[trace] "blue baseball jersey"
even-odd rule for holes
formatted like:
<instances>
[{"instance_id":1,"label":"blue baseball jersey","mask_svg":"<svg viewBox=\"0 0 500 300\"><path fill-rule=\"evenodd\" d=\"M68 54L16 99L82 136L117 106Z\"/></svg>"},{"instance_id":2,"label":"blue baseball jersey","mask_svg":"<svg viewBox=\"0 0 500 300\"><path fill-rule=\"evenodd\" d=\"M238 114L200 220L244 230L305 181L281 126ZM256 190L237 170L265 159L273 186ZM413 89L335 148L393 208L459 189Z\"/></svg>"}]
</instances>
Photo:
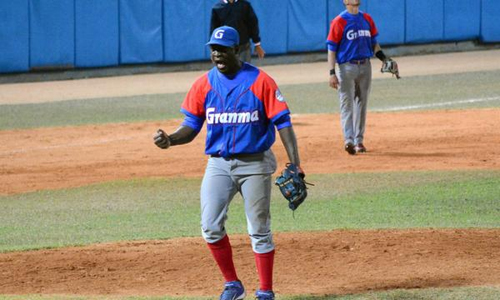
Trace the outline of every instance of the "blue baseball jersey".
<instances>
[{"instance_id":1,"label":"blue baseball jersey","mask_svg":"<svg viewBox=\"0 0 500 300\"><path fill-rule=\"evenodd\" d=\"M210 71L199 78L193 85L182 104L181 111L186 116L182 125L190 127L199 132L206 120L207 126L207 132L205 153L209 155L219 155L223 157L228 157L232 155L258 153L268 150L275 141L275 128L280 129L291 125L288 107L279 89L273 79L263 71L247 63L243 63L242 68L233 78L228 78L214 67Z\"/></svg>"},{"instance_id":2,"label":"blue baseball jersey","mask_svg":"<svg viewBox=\"0 0 500 300\"><path fill-rule=\"evenodd\" d=\"M378 36L378 32L374 22L370 15L361 11L357 14L350 14L346 9L334 19L332 20L327 40L327 46L330 51L336 52L336 61L340 64L353 60L360 60L373 57L373 49L377 42L376 37Z\"/></svg>"}]
</instances>

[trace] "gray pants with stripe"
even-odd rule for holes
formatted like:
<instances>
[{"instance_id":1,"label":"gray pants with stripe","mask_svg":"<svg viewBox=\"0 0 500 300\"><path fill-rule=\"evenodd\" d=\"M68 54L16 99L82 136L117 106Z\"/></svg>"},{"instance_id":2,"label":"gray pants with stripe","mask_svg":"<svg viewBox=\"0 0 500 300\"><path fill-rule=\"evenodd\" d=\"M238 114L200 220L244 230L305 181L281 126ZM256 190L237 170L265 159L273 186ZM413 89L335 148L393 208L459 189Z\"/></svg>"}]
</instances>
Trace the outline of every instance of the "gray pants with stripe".
<instances>
[{"instance_id":1,"label":"gray pants with stripe","mask_svg":"<svg viewBox=\"0 0 500 300\"><path fill-rule=\"evenodd\" d=\"M367 110L367 103L371 87L372 73L370 60L362 64L353 64L349 62L339 65L339 70L338 74L339 82L339 95L340 103L341 123L343 131L344 143L352 143L356 144L363 143Z\"/></svg>"},{"instance_id":2,"label":"gray pants with stripe","mask_svg":"<svg viewBox=\"0 0 500 300\"><path fill-rule=\"evenodd\" d=\"M209 157L201 188L201 226L203 238L209 243L215 243L226 235L225 223L228 217L229 205L236 193L240 193L243 197L248 231L254 252L259 253L267 253L275 249L271 231L270 203L272 182L272 175L276 170L276 159L270 149L263 153L246 155L241 155L236 158L227 159L220 157Z\"/></svg>"}]
</instances>

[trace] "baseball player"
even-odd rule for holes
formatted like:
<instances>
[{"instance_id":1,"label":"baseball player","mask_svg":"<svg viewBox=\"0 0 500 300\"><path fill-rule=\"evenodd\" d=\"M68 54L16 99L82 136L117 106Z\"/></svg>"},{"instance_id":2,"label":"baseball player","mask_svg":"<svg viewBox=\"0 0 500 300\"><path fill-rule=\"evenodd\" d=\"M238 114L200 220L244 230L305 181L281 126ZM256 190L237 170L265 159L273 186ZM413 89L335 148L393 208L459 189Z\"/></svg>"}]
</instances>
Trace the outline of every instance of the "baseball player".
<instances>
[{"instance_id":1,"label":"baseball player","mask_svg":"<svg viewBox=\"0 0 500 300\"><path fill-rule=\"evenodd\" d=\"M370 92L372 75L370 58L375 54L383 62L387 59L376 39L378 32L374 22L370 15L359 10L360 0L343 0L346 10L339 14L331 23L327 39L328 55L328 63L330 71L329 86L339 90L340 107L344 141L344 149L350 154L363 153L367 151L363 143L364 137L368 97ZM337 73L335 67L336 62L339 68Z\"/></svg>"},{"instance_id":2,"label":"baseball player","mask_svg":"<svg viewBox=\"0 0 500 300\"><path fill-rule=\"evenodd\" d=\"M208 44L211 50L211 59L215 67L194 82L183 103L181 110L185 115L184 121L176 131L169 135L159 129L153 140L158 147L165 149L171 146L189 143L196 137L205 122L207 129L205 152L209 157L201 188L201 224L202 234L225 280L225 287L219 299L243 299L246 295L244 287L237 275L233 262L231 244L225 228L229 205L235 194L239 192L243 196L248 229L260 282L260 289L256 291L256 298L263 300L274 299L272 280L275 249L270 224L270 197L272 182L272 175L276 169L276 159L270 148L275 141L275 128L277 128L291 163L300 166L299 156L296 138L290 118L290 112L285 101L273 79L263 71L238 59L239 43L239 33L232 27L225 26L214 29Z\"/></svg>"}]
</instances>

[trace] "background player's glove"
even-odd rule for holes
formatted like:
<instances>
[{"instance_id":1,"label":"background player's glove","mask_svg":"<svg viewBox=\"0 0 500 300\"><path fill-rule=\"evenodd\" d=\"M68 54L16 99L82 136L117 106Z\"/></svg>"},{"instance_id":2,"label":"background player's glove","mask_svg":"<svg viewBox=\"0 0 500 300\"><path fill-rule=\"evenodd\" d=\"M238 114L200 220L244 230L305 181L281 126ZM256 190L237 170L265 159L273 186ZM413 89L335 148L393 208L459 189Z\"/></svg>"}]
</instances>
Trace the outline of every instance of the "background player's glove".
<instances>
[{"instance_id":1,"label":"background player's glove","mask_svg":"<svg viewBox=\"0 0 500 300\"><path fill-rule=\"evenodd\" d=\"M307 190L306 183L304 179L305 175L303 171L299 167L291 163L287 163L286 168L282 171L281 175L277 177L275 183L279 188L285 199L289 201L289 208L293 211L297 209L302 202L306 199L307 195Z\"/></svg>"},{"instance_id":2,"label":"background player's glove","mask_svg":"<svg viewBox=\"0 0 500 300\"><path fill-rule=\"evenodd\" d=\"M170 137L161 129L158 129L158 130L154 137L154 143L159 147L163 149L166 149L170 147L171 143Z\"/></svg>"},{"instance_id":3,"label":"background player's glove","mask_svg":"<svg viewBox=\"0 0 500 300\"><path fill-rule=\"evenodd\" d=\"M388 58L383 61L383 62L381 70L382 73L390 73L396 76L397 79L400 79L399 72L398 63L390 58Z\"/></svg>"}]
</instances>

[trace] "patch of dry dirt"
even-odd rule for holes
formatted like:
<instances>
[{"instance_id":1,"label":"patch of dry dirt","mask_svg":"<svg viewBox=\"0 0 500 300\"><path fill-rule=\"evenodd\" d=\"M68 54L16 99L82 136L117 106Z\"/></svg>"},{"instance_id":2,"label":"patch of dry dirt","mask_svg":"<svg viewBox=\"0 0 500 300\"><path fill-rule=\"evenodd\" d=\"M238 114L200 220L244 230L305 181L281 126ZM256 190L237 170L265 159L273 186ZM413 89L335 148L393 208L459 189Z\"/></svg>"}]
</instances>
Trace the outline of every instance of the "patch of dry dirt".
<instances>
[{"instance_id":1,"label":"patch of dry dirt","mask_svg":"<svg viewBox=\"0 0 500 300\"><path fill-rule=\"evenodd\" d=\"M177 129L180 120L159 123L145 123L96 125L22 130L0 131L0 194L12 194L47 189L68 188L107 181L145 177L202 176L207 158L204 154L204 131L190 144L163 150L156 147L152 141L153 134L160 126L168 132ZM500 110L496 109L464 110L393 113L372 113L368 115L366 139L367 153L363 155L349 156L343 149L339 115L301 115L293 116L294 127L297 135L304 170L308 173L339 173L372 171L376 172L406 170L500 169L500 146L500 136L497 131L500 118ZM278 140L273 148L282 168L286 161L286 153Z\"/></svg>"},{"instance_id":2,"label":"patch of dry dirt","mask_svg":"<svg viewBox=\"0 0 500 300\"><path fill-rule=\"evenodd\" d=\"M314 295L359 293L400 288L415 288L496 285L500 285L500 230L428 230L392 230L340 231L305 233L281 233L276 235L277 249L275 261L275 291L281 295L310 294ZM0 254L0 294L151 295L215 296L219 294L223 283L217 267L211 258L208 248L201 238L185 238L172 240L105 244L74 248ZM258 286L253 253L247 236L233 235L231 239L238 274L251 294Z\"/></svg>"}]
</instances>

